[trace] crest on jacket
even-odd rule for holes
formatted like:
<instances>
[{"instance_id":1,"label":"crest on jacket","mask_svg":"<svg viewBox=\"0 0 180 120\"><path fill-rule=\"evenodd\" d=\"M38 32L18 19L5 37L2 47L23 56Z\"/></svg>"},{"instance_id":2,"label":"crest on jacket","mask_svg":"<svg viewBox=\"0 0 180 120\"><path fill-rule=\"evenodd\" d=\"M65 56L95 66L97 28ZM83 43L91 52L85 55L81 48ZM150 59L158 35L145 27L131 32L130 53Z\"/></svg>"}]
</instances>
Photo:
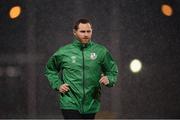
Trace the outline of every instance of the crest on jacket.
<instances>
[{"instance_id":1,"label":"crest on jacket","mask_svg":"<svg viewBox=\"0 0 180 120\"><path fill-rule=\"evenodd\" d=\"M90 53L90 58L91 60L95 60L97 57L96 53Z\"/></svg>"}]
</instances>

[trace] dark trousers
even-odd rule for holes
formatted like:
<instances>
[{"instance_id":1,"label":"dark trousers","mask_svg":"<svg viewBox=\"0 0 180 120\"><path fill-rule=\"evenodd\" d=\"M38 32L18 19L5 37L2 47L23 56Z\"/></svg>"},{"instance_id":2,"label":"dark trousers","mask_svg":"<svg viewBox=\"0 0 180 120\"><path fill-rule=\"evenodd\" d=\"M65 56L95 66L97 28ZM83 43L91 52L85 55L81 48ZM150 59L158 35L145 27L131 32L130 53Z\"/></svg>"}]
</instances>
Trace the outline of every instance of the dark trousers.
<instances>
[{"instance_id":1,"label":"dark trousers","mask_svg":"<svg viewBox=\"0 0 180 120\"><path fill-rule=\"evenodd\" d=\"M95 114L97 113L87 114L80 114L79 111L75 110L67 110L63 109L61 110L63 115L64 119L95 119Z\"/></svg>"}]
</instances>

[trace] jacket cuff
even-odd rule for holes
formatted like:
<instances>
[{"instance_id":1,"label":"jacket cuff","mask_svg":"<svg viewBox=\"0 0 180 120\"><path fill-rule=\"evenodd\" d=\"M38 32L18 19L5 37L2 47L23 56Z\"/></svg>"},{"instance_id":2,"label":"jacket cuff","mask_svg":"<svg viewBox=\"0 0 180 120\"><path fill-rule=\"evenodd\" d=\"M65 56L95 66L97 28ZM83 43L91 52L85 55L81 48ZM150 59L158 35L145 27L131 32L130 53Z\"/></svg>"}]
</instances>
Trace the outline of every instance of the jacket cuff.
<instances>
[{"instance_id":1,"label":"jacket cuff","mask_svg":"<svg viewBox=\"0 0 180 120\"><path fill-rule=\"evenodd\" d=\"M105 85L108 87L112 87L115 86L115 81L112 76L107 76L109 81L109 84Z\"/></svg>"}]
</instances>

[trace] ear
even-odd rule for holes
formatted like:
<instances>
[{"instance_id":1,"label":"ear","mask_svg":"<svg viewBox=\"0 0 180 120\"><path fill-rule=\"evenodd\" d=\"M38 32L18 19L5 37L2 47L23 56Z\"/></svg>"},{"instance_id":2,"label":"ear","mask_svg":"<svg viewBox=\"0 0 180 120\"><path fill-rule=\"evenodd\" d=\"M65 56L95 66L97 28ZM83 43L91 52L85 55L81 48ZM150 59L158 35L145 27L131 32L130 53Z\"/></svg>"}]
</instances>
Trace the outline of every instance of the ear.
<instances>
[{"instance_id":1,"label":"ear","mask_svg":"<svg viewBox=\"0 0 180 120\"><path fill-rule=\"evenodd\" d=\"M77 30L73 29L73 34L76 35L76 31Z\"/></svg>"}]
</instances>

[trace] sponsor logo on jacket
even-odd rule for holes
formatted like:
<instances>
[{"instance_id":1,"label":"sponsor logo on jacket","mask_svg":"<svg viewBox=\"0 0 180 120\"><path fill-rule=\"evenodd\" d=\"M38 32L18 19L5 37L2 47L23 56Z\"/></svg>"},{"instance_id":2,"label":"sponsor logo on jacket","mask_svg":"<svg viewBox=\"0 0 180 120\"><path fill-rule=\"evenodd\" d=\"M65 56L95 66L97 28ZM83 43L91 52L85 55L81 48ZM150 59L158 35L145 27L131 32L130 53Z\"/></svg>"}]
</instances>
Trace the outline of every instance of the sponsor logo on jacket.
<instances>
[{"instance_id":1,"label":"sponsor logo on jacket","mask_svg":"<svg viewBox=\"0 0 180 120\"><path fill-rule=\"evenodd\" d=\"M71 56L72 62L72 63L76 63L76 56Z\"/></svg>"}]
</instances>

